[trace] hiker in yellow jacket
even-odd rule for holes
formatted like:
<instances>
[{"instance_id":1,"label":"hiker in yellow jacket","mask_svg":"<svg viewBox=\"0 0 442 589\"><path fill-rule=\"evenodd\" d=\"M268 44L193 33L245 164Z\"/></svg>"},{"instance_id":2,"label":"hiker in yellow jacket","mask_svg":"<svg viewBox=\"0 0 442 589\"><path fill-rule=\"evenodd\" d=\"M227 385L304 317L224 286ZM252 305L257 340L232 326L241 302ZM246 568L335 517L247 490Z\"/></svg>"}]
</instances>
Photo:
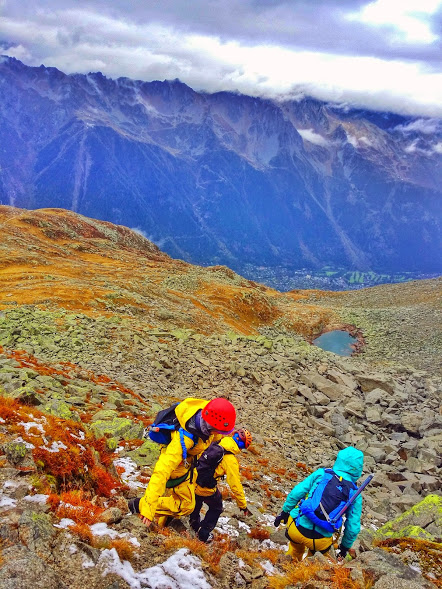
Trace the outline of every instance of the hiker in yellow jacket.
<instances>
[{"instance_id":1,"label":"hiker in yellow jacket","mask_svg":"<svg viewBox=\"0 0 442 589\"><path fill-rule=\"evenodd\" d=\"M152 474L147 488L143 497L129 502L129 507L132 513L139 513L143 522L149 527L155 516L160 526L167 524L167 519L187 515L193 511L195 504L193 473L193 461L213 440L216 434L226 435L232 432L235 424L236 414L235 408L227 399L217 398L210 401L193 398L187 398L176 406L175 413L181 427L186 435L179 431L172 431L170 444L163 447ZM183 459L183 443L187 450L187 459ZM170 496L165 496L166 485L171 491Z\"/></svg>"},{"instance_id":2,"label":"hiker in yellow jacket","mask_svg":"<svg viewBox=\"0 0 442 589\"><path fill-rule=\"evenodd\" d=\"M190 524L200 540L207 543L212 540L212 531L215 527L223 510L223 503L221 494L216 483L225 475L228 484L239 508L243 511L245 515L249 515L244 491L240 480L239 465L236 455L244 448L248 448L252 440L250 432L245 429L240 429L234 433L233 437L224 437L218 442L213 442L200 456L197 466L197 476L195 492L195 508L190 516ZM204 502L209 508L203 520L200 519L200 512Z\"/></svg>"}]
</instances>

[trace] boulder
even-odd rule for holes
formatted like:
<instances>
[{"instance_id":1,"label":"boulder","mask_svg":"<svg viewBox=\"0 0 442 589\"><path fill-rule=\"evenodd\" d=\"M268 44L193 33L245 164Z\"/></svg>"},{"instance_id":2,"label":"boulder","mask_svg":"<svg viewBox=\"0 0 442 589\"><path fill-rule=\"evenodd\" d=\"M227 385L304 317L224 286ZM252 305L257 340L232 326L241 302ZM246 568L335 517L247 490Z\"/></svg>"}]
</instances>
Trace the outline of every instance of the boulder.
<instances>
[{"instance_id":1,"label":"boulder","mask_svg":"<svg viewBox=\"0 0 442 589\"><path fill-rule=\"evenodd\" d=\"M159 456L160 452L160 445L147 438L142 445L134 450L127 453L128 456L139 466L148 466L153 467L157 460Z\"/></svg>"},{"instance_id":2,"label":"boulder","mask_svg":"<svg viewBox=\"0 0 442 589\"><path fill-rule=\"evenodd\" d=\"M365 374L359 373L354 375L364 393L367 393L377 388L381 389L389 393L389 394L393 394L395 390L395 384L392 378L381 373Z\"/></svg>"},{"instance_id":3,"label":"boulder","mask_svg":"<svg viewBox=\"0 0 442 589\"><path fill-rule=\"evenodd\" d=\"M50 544L56 533L56 531L52 524L50 515L29 510L25 510L20 517L19 524L19 535L21 542L27 546L31 551L39 554L43 554L50 551Z\"/></svg>"},{"instance_id":4,"label":"boulder","mask_svg":"<svg viewBox=\"0 0 442 589\"><path fill-rule=\"evenodd\" d=\"M429 496L377 530L374 536L376 540L380 540L405 537L420 538L433 541L438 537L442 537L442 497L434 494ZM432 534L427 530L431 524Z\"/></svg>"},{"instance_id":5,"label":"boulder","mask_svg":"<svg viewBox=\"0 0 442 589\"><path fill-rule=\"evenodd\" d=\"M49 414L59 418L66 419L72 419L78 421L80 420L78 415L76 412L72 412L70 406L64 401L56 399L52 399L52 400L43 405L43 411Z\"/></svg>"},{"instance_id":6,"label":"boulder","mask_svg":"<svg viewBox=\"0 0 442 589\"><path fill-rule=\"evenodd\" d=\"M129 440L132 439L142 439L144 428L143 424L135 423L129 419L116 417L111 420L97 420L92 423L90 427L96 438L106 437Z\"/></svg>"},{"instance_id":7,"label":"boulder","mask_svg":"<svg viewBox=\"0 0 442 589\"><path fill-rule=\"evenodd\" d=\"M411 412L406 412L402 414L401 420L401 424L408 433L415 434L419 434L419 429L423 420L422 414Z\"/></svg>"},{"instance_id":8,"label":"boulder","mask_svg":"<svg viewBox=\"0 0 442 589\"><path fill-rule=\"evenodd\" d=\"M433 585L425 580L420 574L409 566L403 563L399 557L395 554L390 553L378 548L376 548L368 552L364 552L354 561L353 565L359 567L376 582L383 577L387 575L391 577L399 578L408 582L411 581L416 583L420 583L420 588L432 587Z\"/></svg>"},{"instance_id":9,"label":"boulder","mask_svg":"<svg viewBox=\"0 0 442 589\"><path fill-rule=\"evenodd\" d=\"M381 400L385 400L386 394L385 390L379 388L375 388L369 392L365 395L365 402L368 404L375 404L380 402Z\"/></svg>"},{"instance_id":10,"label":"boulder","mask_svg":"<svg viewBox=\"0 0 442 589\"><path fill-rule=\"evenodd\" d=\"M50 566L34 553L23 545L17 545L7 548L2 551L3 562L0 571L0 589L67 589L67 585L62 581L60 577Z\"/></svg>"},{"instance_id":11,"label":"boulder","mask_svg":"<svg viewBox=\"0 0 442 589\"><path fill-rule=\"evenodd\" d=\"M409 579L405 579L392 575L388 574L383 576L374 584L373 589L423 589L423 587L430 587L433 585L430 583L423 585L421 580L415 581Z\"/></svg>"},{"instance_id":12,"label":"boulder","mask_svg":"<svg viewBox=\"0 0 442 589\"><path fill-rule=\"evenodd\" d=\"M35 466L31 453L24 442L18 441L12 441L4 444L1 447L6 456L9 463L13 465L28 466L30 467Z\"/></svg>"},{"instance_id":13,"label":"boulder","mask_svg":"<svg viewBox=\"0 0 442 589\"><path fill-rule=\"evenodd\" d=\"M344 385L337 384L319 374L310 372L311 373L305 373L299 378L303 383L312 388L316 389L324 394L332 401L336 401L340 400L346 396L352 396L352 391Z\"/></svg>"}]
</instances>

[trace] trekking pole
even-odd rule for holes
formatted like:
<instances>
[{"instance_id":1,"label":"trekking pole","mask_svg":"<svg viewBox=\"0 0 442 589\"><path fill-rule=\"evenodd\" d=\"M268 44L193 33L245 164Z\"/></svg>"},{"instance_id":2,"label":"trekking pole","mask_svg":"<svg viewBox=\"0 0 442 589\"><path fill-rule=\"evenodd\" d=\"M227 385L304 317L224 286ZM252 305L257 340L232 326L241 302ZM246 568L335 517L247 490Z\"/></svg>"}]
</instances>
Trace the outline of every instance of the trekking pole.
<instances>
[{"instance_id":1,"label":"trekking pole","mask_svg":"<svg viewBox=\"0 0 442 589\"><path fill-rule=\"evenodd\" d=\"M337 521L344 515L347 510L354 502L359 495L371 481L375 475L370 474L367 478L361 485L358 489L351 497L334 518L330 522L332 524Z\"/></svg>"}]
</instances>

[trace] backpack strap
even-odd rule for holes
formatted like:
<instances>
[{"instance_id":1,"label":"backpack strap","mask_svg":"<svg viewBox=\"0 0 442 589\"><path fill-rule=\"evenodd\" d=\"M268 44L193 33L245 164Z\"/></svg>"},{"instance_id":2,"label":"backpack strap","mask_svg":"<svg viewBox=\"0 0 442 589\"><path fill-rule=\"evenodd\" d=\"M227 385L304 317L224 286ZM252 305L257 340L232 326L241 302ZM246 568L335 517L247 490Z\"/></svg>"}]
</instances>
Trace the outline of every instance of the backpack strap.
<instances>
[{"instance_id":1,"label":"backpack strap","mask_svg":"<svg viewBox=\"0 0 442 589\"><path fill-rule=\"evenodd\" d=\"M182 449L183 457L184 462L186 467L190 466L187 460L187 448L185 444L184 437L185 436L193 440L193 446L191 447L195 446L196 442L196 436L188 432L184 429L183 428L179 428L180 441Z\"/></svg>"}]
</instances>

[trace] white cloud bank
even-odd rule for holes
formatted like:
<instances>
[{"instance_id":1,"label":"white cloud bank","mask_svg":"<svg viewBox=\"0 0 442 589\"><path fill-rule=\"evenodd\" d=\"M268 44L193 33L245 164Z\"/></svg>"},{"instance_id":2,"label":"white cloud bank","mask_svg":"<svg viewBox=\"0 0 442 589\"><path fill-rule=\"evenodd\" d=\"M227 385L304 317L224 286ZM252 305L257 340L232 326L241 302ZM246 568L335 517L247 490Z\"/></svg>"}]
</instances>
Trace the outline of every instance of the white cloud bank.
<instances>
[{"instance_id":1,"label":"white cloud bank","mask_svg":"<svg viewBox=\"0 0 442 589\"><path fill-rule=\"evenodd\" d=\"M304 15L307 6L275 0L253 20L255 7L267 3L231 0L213 2L214 15L211 22L204 3L195 2L202 14L199 20L194 5L187 5L189 13L195 12L194 21L186 20L186 8L182 1L164 2L165 21L153 8L154 3L133 2L125 12L117 0L103 4L98 0L87 2L68 0L41 0L38 10L26 0L19 11L13 0L5 0L0 21L0 38L4 53L17 58L30 65L54 66L67 73L99 71L110 77L124 76L145 80L178 78L197 90L215 91L230 90L256 96L282 98L307 94L323 100L343 102L377 110L387 110L407 114L442 117L442 74L434 47L438 38L431 19L442 4L441 0L377 0L373 2L341 2L354 11L346 12L335 2L330 2L330 25L321 33L329 35L328 46L317 37L315 48L304 39L301 25L314 30L314 10ZM365 53L359 53L356 32L351 46L340 52L338 34L344 35L354 30L359 34ZM236 10L242 23L252 22L254 27L244 24L247 35L233 29L229 5ZM368 32L372 33L382 53L369 45ZM287 22L292 29L292 41L287 43ZM333 37L334 24L344 28ZM416 46L416 59L410 59L409 52ZM397 48L409 53L402 59ZM271 16L277 21L272 25L265 19ZM327 4L319 1L318 6L324 11ZM219 32L216 34L216 18L219 18ZM428 52L427 58L419 53L424 50Z\"/></svg>"},{"instance_id":2,"label":"white cloud bank","mask_svg":"<svg viewBox=\"0 0 442 589\"><path fill-rule=\"evenodd\" d=\"M325 147L325 146L329 145L329 141L321 135L314 132L313 129L297 129L302 138L307 141L311 143L316 145Z\"/></svg>"}]
</instances>

